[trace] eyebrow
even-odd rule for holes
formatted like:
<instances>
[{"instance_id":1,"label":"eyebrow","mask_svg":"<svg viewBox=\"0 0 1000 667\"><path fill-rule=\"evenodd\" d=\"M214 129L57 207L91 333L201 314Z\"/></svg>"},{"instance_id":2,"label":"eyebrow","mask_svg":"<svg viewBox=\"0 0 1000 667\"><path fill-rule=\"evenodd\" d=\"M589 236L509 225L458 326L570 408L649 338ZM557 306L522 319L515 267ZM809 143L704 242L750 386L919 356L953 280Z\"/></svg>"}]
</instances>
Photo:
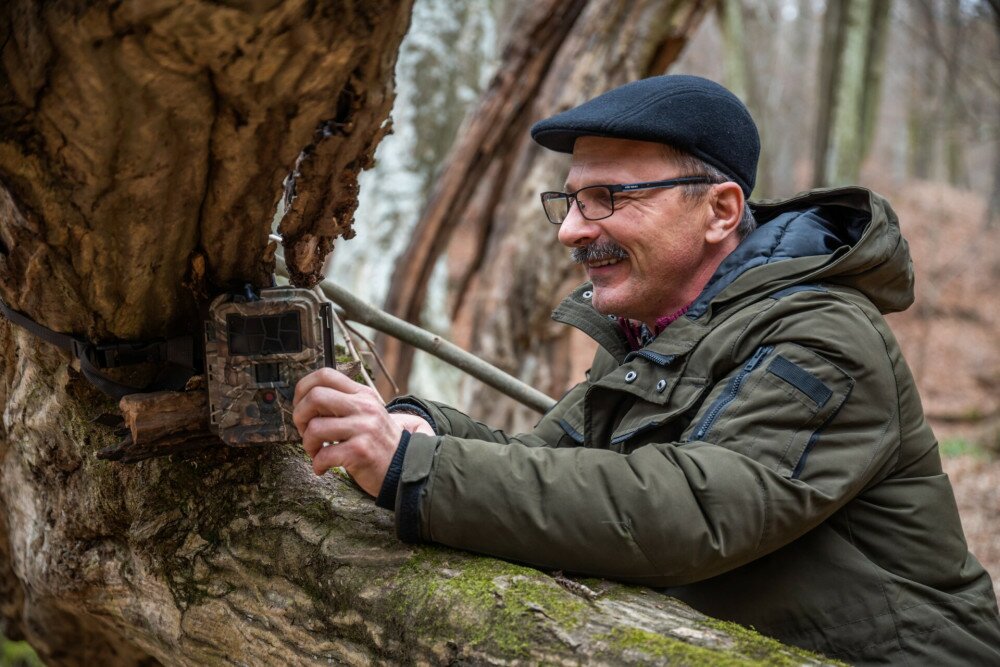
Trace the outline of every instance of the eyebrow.
<instances>
[{"instance_id":1,"label":"eyebrow","mask_svg":"<svg viewBox=\"0 0 1000 667\"><path fill-rule=\"evenodd\" d=\"M568 180L563 183L563 192L570 192L595 185L603 185L607 183L602 182L598 183L598 182L589 183L576 187L575 187Z\"/></svg>"}]
</instances>

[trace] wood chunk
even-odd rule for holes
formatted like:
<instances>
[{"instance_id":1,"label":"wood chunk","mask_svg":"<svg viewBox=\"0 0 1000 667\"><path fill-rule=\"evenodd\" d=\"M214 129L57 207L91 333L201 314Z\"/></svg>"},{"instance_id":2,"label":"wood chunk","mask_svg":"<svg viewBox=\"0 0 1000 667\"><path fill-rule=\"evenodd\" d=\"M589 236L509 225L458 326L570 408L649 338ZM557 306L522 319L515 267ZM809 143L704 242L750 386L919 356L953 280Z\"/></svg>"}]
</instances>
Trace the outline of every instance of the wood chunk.
<instances>
[{"instance_id":1,"label":"wood chunk","mask_svg":"<svg viewBox=\"0 0 1000 667\"><path fill-rule=\"evenodd\" d=\"M207 393L202 391L184 392L161 391L157 392L128 395L121 399L119 406L134 443L142 446L154 441L182 434L194 434L209 435L209 413Z\"/></svg>"}]
</instances>

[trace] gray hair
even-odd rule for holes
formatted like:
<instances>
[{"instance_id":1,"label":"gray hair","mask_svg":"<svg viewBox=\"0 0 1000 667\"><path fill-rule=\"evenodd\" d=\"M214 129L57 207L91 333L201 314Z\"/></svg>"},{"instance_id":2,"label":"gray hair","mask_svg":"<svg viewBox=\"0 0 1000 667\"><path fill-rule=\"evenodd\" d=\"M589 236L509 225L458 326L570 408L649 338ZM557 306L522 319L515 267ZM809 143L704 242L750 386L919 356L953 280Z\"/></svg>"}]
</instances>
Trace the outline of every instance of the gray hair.
<instances>
[{"instance_id":1,"label":"gray hair","mask_svg":"<svg viewBox=\"0 0 1000 667\"><path fill-rule=\"evenodd\" d=\"M732 181L733 179L697 157L668 145L663 144L664 156L679 165L684 175L706 176L714 183L720 183ZM741 218L736 231L738 236L741 241L751 234L757 227L757 222L747 201L745 201ZM704 193L706 184L688 184L681 187L682 195L688 199L696 199Z\"/></svg>"}]
</instances>

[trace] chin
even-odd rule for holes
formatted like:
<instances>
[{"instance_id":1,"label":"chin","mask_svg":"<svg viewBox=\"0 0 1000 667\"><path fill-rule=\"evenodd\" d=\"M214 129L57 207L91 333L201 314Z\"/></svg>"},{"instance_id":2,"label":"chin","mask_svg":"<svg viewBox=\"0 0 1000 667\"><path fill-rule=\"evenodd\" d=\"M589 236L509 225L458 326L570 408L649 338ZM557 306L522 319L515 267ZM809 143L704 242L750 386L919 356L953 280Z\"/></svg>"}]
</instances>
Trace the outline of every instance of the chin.
<instances>
[{"instance_id":1,"label":"chin","mask_svg":"<svg viewBox=\"0 0 1000 667\"><path fill-rule=\"evenodd\" d=\"M628 299L616 299L611 295L601 294L600 290L595 288L592 303L593 307L601 314L608 315L622 316L634 319L634 303Z\"/></svg>"}]
</instances>

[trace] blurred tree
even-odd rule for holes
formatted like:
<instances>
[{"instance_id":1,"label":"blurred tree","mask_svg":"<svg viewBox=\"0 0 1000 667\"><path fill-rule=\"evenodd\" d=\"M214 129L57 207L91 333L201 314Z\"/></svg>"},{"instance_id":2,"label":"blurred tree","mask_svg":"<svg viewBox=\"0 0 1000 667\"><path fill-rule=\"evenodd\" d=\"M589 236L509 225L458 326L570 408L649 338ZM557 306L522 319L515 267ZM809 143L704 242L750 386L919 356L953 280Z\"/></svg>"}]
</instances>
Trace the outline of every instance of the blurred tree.
<instances>
[{"instance_id":1,"label":"blurred tree","mask_svg":"<svg viewBox=\"0 0 1000 667\"><path fill-rule=\"evenodd\" d=\"M749 60L747 53L743 15L743 0L720 0L717 9L719 22L723 36L723 54L725 65L725 86L738 97L744 101L748 99L750 83Z\"/></svg>"},{"instance_id":2,"label":"blurred tree","mask_svg":"<svg viewBox=\"0 0 1000 667\"><path fill-rule=\"evenodd\" d=\"M560 393L582 369L572 362L565 327L553 327L548 318L552 307L579 275L540 212L537 191L561 185L568 163L564 157L541 150L527 137L530 123L633 79L664 72L714 3L704 0L623 2L619 0L550 0L524 4L511 29L498 74L461 130L407 251L400 258L386 305L392 313L413 320L419 319L429 276L437 259L447 246L464 248L449 265L455 338L495 364L550 393ZM484 418L507 424L530 422L534 416L487 390L470 387ZM397 380L408 376L413 352L393 341L382 341L383 352Z\"/></svg>"},{"instance_id":3,"label":"blurred tree","mask_svg":"<svg viewBox=\"0 0 1000 667\"><path fill-rule=\"evenodd\" d=\"M721 79L730 88L744 91L741 95L751 112L761 135L762 151L752 198L759 199L786 196L807 186L799 164L813 157L806 138L811 137L815 105L817 38L819 28L816 16L823 6L808 0L728 0L715 15L720 45L708 43L714 26L710 20L699 33L700 45L683 53L678 64L682 71ZM713 65L720 50L724 54L725 68L717 70Z\"/></svg>"},{"instance_id":4,"label":"blurred tree","mask_svg":"<svg viewBox=\"0 0 1000 667\"><path fill-rule=\"evenodd\" d=\"M993 146L994 150L993 163L992 186L985 214L984 225L988 228L1000 226L1000 103L993 105L993 119L995 124L993 131ZM1000 60L1000 0L989 0L984 11L992 26L995 38L992 53L995 62ZM1000 97L1000 81L995 72L992 80L994 94Z\"/></svg>"},{"instance_id":5,"label":"blurred tree","mask_svg":"<svg viewBox=\"0 0 1000 667\"><path fill-rule=\"evenodd\" d=\"M824 18L819 75L820 91L814 160L814 185L819 186L855 184L859 179L861 164L872 142L884 67L885 44L891 0L829 0Z\"/></svg>"}]
</instances>

